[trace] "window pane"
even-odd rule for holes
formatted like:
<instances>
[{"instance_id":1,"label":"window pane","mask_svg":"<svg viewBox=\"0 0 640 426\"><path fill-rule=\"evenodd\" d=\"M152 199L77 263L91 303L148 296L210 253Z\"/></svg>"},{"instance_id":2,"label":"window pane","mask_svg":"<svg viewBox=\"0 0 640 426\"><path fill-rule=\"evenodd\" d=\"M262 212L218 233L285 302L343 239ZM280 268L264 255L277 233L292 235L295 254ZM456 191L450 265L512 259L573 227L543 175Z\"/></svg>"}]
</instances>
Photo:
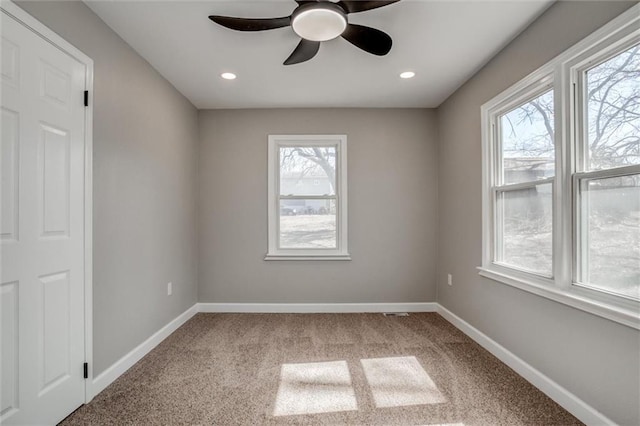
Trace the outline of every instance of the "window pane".
<instances>
[{"instance_id":1,"label":"window pane","mask_svg":"<svg viewBox=\"0 0 640 426\"><path fill-rule=\"evenodd\" d=\"M591 169L603 169L636 164L640 164L640 45L636 45L586 72L587 115L588 147L587 153L588 157L587 166Z\"/></svg>"},{"instance_id":2,"label":"window pane","mask_svg":"<svg viewBox=\"0 0 640 426\"><path fill-rule=\"evenodd\" d=\"M548 183L531 188L503 192L499 193L497 210L498 214L497 228L498 236L498 261L513 266L547 275L552 275L552 184Z\"/></svg>"},{"instance_id":3,"label":"window pane","mask_svg":"<svg viewBox=\"0 0 640 426\"><path fill-rule=\"evenodd\" d=\"M280 200L280 248L287 249L293 248L297 249L304 248L337 248L336 217L336 205L335 200L322 200L312 199L302 200L298 199L294 200Z\"/></svg>"},{"instance_id":4,"label":"window pane","mask_svg":"<svg viewBox=\"0 0 640 426\"><path fill-rule=\"evenodd\" d=\"M336 163L336 147L280 147L280 195L334 195L336 175L335 171Z\"/></svg>"},{"instance_id":5,"label":"window pane","mask_svg":"<svg viewBox=\"0 0 640 426\"><path fill-rule=\"evenodd\" d=\"M500 128L502 155L502 165L503 183L507 184L523 182L529 182L554 176L554 101L553 90L545 93L500 117Z\"/></svg>"},{"instance_id":6,"label":"window pane","mask_svg":"<svg viewBox=\"0 0 640 426\"><path fill-rule=\"evenodd\" d=\"M584 284L618 294L640 299L640 175L590 180L581 182L582 218L584 229L580 232L583 257L582 262L583 268L581 280Z\"/></svg>"}]
</instances>

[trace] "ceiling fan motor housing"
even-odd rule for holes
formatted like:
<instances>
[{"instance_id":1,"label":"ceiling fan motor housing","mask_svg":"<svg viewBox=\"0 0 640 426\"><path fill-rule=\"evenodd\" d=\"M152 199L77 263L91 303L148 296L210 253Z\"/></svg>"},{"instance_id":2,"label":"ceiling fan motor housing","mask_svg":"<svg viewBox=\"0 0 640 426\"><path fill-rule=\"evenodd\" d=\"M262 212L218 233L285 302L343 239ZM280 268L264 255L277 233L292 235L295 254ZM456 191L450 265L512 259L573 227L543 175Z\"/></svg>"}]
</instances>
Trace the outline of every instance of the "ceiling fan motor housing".
<instances>
[{"instance_id":1,"label":"ceiling fan motor housing","mask_svg":"<svg viewBox=\"0 0 640 426\"><path fill-rule=\"evenodd\" d=\"M325 41L333 39L341 35L347 27L347 14L339 5L332 2L309 2L301 5L295 10L291 16L291 25L295 33L304 39L312 41Z\"/></svg>"}]
</instances>

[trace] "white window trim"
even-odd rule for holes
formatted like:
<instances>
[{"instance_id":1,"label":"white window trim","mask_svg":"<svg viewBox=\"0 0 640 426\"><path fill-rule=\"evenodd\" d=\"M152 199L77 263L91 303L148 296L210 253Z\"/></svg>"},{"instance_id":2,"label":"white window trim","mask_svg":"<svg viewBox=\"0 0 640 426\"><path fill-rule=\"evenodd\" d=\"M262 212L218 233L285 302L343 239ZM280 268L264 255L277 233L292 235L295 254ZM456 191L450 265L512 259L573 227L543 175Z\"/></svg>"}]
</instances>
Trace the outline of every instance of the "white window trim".
<instances>
[{"instance_id":1,"label":"white window trim","mask_svg":"<svg viewBox=\"0 0 640 426\"><path fill-rule=\"evenodd\" d=\"M351 260L348 248L348 217L347 178L347 135L269 135L268 143L268 251L265 260ZM335 198L336 202L336 235L337 249L282 249L278 247L279 221L280 214L278 193L279 189L279 176L280 172L278 159L280 146L298 146L306 144L314 146L324 145L337 146L336 167L336 181L337 181Z\"/></svg>"},{"instance_id":2,"label":"white window trim","mask_svg":"<svg viewBox=\"0 0 640 426\"><path fill-rule=\"evenodd\" d=\"M640 302L575 285L573 281L577 256L573 248L577 247L574 211L571 204L577 201L575 187L583 177L636 172L637 165L613 171L581 173L583 169L574 159L583 160L582 153L575 152L581 124L574 119L580 100L574 88L574 83L595 56L601 56L603 51L618 50L640 34L640 5L637 4L607 24L483 105L481 109L482 137L482 185L483 189L482 208L483 232L482 266L478 267L480 275L491 279L640 330ZM496 155L494 151L493 119L513 105L516 98L521 100L538 92L546 85L553 87L555 94L555 124L556 170L553 191L553 277L545 277L499 264L493 261L495 247L494 237L495 227L493 210L495 203L493 192Z\"/></svg>"}]
</instances>

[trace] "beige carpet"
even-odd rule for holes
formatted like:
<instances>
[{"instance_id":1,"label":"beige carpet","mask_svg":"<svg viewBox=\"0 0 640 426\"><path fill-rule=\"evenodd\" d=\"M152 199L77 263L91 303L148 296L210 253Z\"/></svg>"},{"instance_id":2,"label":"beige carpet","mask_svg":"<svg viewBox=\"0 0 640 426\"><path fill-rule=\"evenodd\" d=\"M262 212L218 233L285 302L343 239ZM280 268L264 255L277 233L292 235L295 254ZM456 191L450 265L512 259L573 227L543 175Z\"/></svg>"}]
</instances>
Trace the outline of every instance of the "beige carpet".
<instances>
[{"instance_id":1,"label":"beige carpet","mask_svg":"<svg viewBox=\"0 0 640 426\"><path fill-rule=\"evenodd\" d=\"M568 425L580 422L438 315L427 313L401 317L385 317L380 314L198 314L178 330L87 405L82 407L64 421L64 425L157 424L273 425L279 424L382 425Z\"/></svg>"}]
</instances>

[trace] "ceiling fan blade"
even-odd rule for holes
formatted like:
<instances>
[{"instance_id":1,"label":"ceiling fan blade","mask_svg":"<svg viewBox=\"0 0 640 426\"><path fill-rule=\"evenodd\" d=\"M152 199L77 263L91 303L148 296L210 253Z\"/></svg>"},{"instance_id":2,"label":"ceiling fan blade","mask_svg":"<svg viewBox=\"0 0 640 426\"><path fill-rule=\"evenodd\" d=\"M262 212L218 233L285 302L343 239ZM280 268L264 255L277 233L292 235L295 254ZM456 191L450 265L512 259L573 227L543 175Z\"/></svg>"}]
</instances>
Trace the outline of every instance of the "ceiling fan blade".
<instances>
[{"instance_id":1,"label":"ceiling fan blade","mask_svg":"<svg viewBox=\"0 0 640 426\"><path fill-rule=\"evenodd\" d=\"M320 42L301 39L297 46L288 58L284 61L284 65L289 65L301 63L311 59L316 55L318 51L320 46Z\"/></svg>"},{"instance_id":2,"label":"ceiling fan blade","mask_svg":"<svg viewBox=\"0 0 640 426\"><path fill-rule=\"evenodd\" d=\"M390 50L392 46L392 40L390 36L384 32L373 28L354 24L349 24L342 34L342 37L357 47L370 53L375 55L382 56L386 55Z\"/></svg>"},{"instance_id":3,"label":"ceiling fan blade","mask_svg":"<svg viewBox=\"0 0 640 426\"><path fill-rule=\"evenodd\" d=\"M306 3L312 3L320 1L318 0L294 0L300 5L302 5Z\"/></svg>"},{"instance_id":4,"label":"ceiling fan blade","mask_svg":"<svg viewBox=\"0 0 640 426\"><path fill-rule=\"evenodd\" d=\"M338 2L338 5L342 7L347 13L355 13L369 10L378 8L392 4L397 2L401 0L343 0Z\"/></svg>"},{"instance_id":5,"label":"ceiling fan blade","mask_svg":"<svg viewBox=\"0 0 640 426\"><path fill-rule=\"evenodd\" d=\"M285 27L290 25L291 21L290 17L270 18L266 18L262 19L258 18L242 18L211 15L209 19L218 24L227 28L240 31L259 31L275 29Z\"/></svg>"}]
</instances>

